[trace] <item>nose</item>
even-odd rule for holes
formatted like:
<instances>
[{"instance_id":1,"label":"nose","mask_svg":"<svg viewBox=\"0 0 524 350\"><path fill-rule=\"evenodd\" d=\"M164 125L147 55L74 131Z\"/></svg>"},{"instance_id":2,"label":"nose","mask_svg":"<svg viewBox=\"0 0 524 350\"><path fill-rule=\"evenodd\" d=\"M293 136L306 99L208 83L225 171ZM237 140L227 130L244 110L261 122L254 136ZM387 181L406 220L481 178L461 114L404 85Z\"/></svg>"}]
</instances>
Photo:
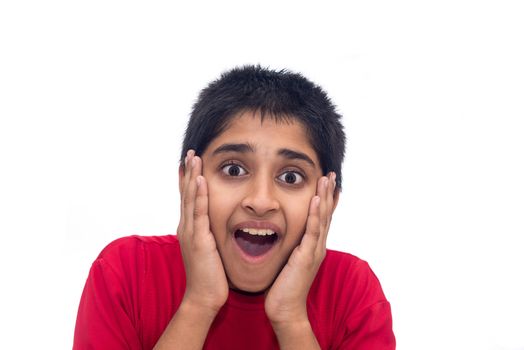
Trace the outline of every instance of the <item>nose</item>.
<instances>
[{"instance_id":1,"label":"nose","mask_svg":"<svg viewBox=\"0 0 524 350\"><path fill-rule=\"evenodd\" d=\"M275 192L275 184L272 178L267 178L264 176L259 176L252 181L249 185L249 188L241 203L243 208L253 214L262 217L280 209L280 205Z\"/></svg>"}]
</instances>

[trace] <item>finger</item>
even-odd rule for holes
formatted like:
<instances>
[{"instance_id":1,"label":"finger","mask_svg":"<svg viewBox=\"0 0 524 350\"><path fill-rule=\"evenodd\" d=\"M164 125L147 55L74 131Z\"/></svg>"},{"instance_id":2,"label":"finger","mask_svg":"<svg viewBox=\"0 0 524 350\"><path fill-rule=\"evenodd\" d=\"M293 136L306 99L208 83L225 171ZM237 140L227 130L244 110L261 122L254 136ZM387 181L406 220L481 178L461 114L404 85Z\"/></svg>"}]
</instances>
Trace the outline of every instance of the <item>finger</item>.
<instances>
[{"instance_id":1,"label":"finger","mask_svg":"<svg viewBox=\"0 0 524 350\"><path fill-rule=\"evenodd\" d=\"M190 173L191 161L194 155L194 151L189 149L184 160L184 172L182 182L181 196L180 215L180 228L182 229L180 233L183 233L184 224L185 220L185 212L184 207L185 207L184 203L186 203L187 190L189 183L190 177Z\"/></svg>"},{"instance_id":2,"label":"finger","mask_svg":"<svg viewBox=\"0 0 524 350\"><path fill-rule=\"evenodd\" d=\"M184 200L184 196L186 183L187 171L187 164L188 154L186 154L183 161L183 165L180 165L181 171L179 174L180 194L179 217L179 223L177 229L177 234L179 238L183 237L184 227L184 204L183 206Z\"/></svg>"},{"instance_id":3,"label":"finger","mask_svg":"<svg viewBox=\"0 0 524 350\"><path fill-rule=\"evenodd\" d=\"M326 198L325 227L321 231L321 246L325 249L331 221L333 212L334 200L334 195L336 187L336 173L331 172L328 177L328 185L327 189Z\"/></svg>"},{"instance_id":4,"label":"finger","mask_svg":"<svg viewBox=\"0 0 524 350\"><path fill-rule=\"evenodd\" d=\"M321 240L323 234L327 228L328 224L328 205L329 179L325 176L320 179L318 188L317 192L318 192L320 198L319 211L319 223L320 227L319 236L319 240Z\"/></svg>"},{"instance_id":5,"label":"finger","mask_svg":"<svg viewBox=\"0 0 524 350\"><path fill-rule=\"evenodd\" d=\"M191 174L191 168L192 160L195 156L195 152L192 150L188 150L185 160L184 169L183 193L185 189L186 189L189 183Z\"/></svg>"},{"instance_id":6,"label":"finger","mask_svg":"<svg viewBox=\"0 0 524 350\"><path fill-rule=\"evenodd\" d=\"M196 177L197 188L194 211L193 213L194 227L194 235L196 239L197 239L203 235L208 234L210 230L210 226L208 212L208 199L207 182L203 176L200 175Z\"/></svg>"},{"instance_id":7,"label":"finger","mask_svg":"<svg viewBox=\"0 0 524 350\"><path fill-rule=\"evenodd\" d=\"M309 208L308 216L306 224L306 228L305 233L299 246L301 250L305 250L308 254L312 256L314 252L318 242L318 237L320 233L319 214L319 207L321 199L317 194L311 200Z\"/></svg>"},{"instance_id":8,"label":"finger","mask_svg":"<svg viewBox=\"0 0 524 350\"><path fill-rule=\"evenodd\" d=\"M189 233L193 233L193 215L195 203L196 191L197 190L196 181L197 176L200 175L201 170L201 161L199 157L193 155L188 162L188 182L186 187L183 201L184 211L184 230Z\"/></svg>"}]
</instances>

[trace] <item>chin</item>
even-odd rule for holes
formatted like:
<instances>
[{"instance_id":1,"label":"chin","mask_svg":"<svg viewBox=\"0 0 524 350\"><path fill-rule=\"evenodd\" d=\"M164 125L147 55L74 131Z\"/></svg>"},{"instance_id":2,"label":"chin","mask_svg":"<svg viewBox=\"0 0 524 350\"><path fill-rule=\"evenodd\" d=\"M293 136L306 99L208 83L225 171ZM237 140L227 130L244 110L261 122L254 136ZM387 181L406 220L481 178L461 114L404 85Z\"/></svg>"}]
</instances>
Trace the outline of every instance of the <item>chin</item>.
<instances>
[{"instance_id":1,"label":"chin","mask_svg":"<svg viewBox=\"0 0 524 350\"><path fill-rule=\"evenodd\" d=\"M273 281L265 282L261 281L253 282L248 282L246 281L242 282L238 281L236 282L229 279L229 285L232 290L245 294L261 294L266 292L271 286Z\"/></svg>"}]
</instances>

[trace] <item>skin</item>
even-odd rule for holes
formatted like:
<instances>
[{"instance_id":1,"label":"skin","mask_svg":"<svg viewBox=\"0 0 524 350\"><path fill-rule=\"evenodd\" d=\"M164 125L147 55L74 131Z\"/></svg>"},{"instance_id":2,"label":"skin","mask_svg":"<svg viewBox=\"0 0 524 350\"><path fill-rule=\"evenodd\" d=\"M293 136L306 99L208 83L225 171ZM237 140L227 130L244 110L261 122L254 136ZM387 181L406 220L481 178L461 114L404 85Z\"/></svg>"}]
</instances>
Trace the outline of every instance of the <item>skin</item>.
<instances>
[{"instance_id":1,"label":"skin","mask_svg":"<svg viewBox=\"0 0 524 350\"><path fill-rule=\"evenodd\" d=\"M182 303L155 348L160 349L201 349L214 318L227 299L229 288L266 293L265 310L275 332L281 349L320 349L308 320L306 306L307 294L326 252L326 240L332 215L338 199L334 172L323 177L318 158L307 137L304 127L297 121L276 122L269 118L262 120L254 112L246 112L232 119L226 130L215 138L199 158L191 149L187 154L185 171L180 168L181 216L178 232L186 273L186 290ZM248 226L259 224L278 228L279 239L269 253L261 259L254 261L242 255L234 240L234 229L248 222Z\"/></svg>"}]
</instances>

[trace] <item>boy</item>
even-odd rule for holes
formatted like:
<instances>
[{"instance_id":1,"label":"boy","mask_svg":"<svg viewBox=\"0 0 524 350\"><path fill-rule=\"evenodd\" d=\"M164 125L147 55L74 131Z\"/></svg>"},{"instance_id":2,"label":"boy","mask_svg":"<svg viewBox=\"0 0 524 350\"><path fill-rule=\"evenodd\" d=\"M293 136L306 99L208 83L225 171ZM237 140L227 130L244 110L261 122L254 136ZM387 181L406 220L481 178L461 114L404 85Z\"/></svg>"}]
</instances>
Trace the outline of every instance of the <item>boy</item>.
<instances>
[{"instance_id":1,"label":"boy","mask_svg":"<svg viewBox=\"0 0 524 350\"><path fill-rule=\"evenodd\" d=\"M194 106L184 139L179 178L181 213L177 236L121 238L107 246L93 264L81 299L75 332L74 349L326 349L387 350L395 348L390 308L377 279L366 263L350 254L326 250L326 239L332 214L337 204L341 187L341 166L344 154L345 138L339 115L325 93L317 86L298 74L249 66L229 71L203 90Z\"/></svg>"}]
</instances>

